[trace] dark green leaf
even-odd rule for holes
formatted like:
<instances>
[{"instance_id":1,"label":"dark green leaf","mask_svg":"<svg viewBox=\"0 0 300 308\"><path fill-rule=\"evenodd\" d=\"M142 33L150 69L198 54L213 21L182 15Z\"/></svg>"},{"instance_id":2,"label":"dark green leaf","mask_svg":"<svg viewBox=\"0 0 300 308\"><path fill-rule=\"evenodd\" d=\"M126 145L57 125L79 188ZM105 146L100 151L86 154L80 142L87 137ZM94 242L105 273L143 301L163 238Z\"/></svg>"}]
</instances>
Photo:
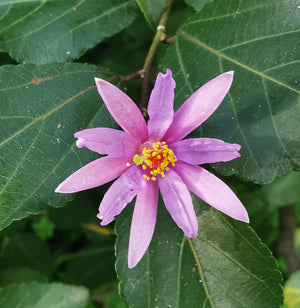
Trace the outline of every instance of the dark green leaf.
<instances>
[{"instance_id":1,"label":"dark green leaf","mask_svg":"<svg viewBox=\"0 0 300 308\"><path fill-rule=\"evenodd\" d=\"M247 224L235 221L206 205L198 199L194 197L194 204L197 211L199 230L197 239L188 240L184 237L182 231L177 228L161 203L154 236L146 254L138 265L130 271L127 267L127 250L132 208L131 204L116 222L118 238L116 246L118 275L121 281L121 292L130 307L185 307L207 307L221 308L228 307L232 308L249 307L271 308L279 307L282 301L281 275L269 250L261 242L255 233Z\"/></svg>"},{"instance_id":2,"label":"dark green leaf","mask_svg":"<svg viewBox=\"0 0 300 308\"><path fill-rule=\"evenodd\" d=\"M185 0L186 3L191 6L196 10L200 10L201 9L208 3L214 1L212 0Z\"/></svg>"},{"instance_id":3,"label":"dark green leaf","mask_svg":"<svg viewBox=\"0 0 300 308\"><path fill-rule=\"evenodd\" d=\"M300 145L299 131L300 125L299 98L300 89L299 72L300 11L296 0L286 1L265 0L240 1L223 0L208 4L185 23L178 32L176 40L169 46L165 58L161 62L161 68L171 67L177 84L176 93L176 106L179 107L191 93L218 74L231 70L235 71L234 82L229 94L218 109L202 126L193 133L194 137L205 136L241 144L241 158L228 163L215 164L216 169L225 175L236 174L242 179L263 184L269 182L293 169L299 171L300 165L299 149Z\"/></svg>"},{"instance_id":4,"label":"dark green leaf","mask_svg":"<svg viewBox=\"0 0 300 308\"><path fill-rule=\"evenodd\" d=\"M166 4L168 0L136 0L136 1L140 8L144 16L150 27L154 30L155 30L158 25L159 20Z\"/></svg>"},{"instance_id":5,"label":"dark green leaf","mask_svg":"<svg viewBox=\"0 0 300 308\"><path fill-rule=\"evenodd\" d=\"M98 212L98 207L99 201L102 197L101 193L98 188L90 190L83 191L76 195L74 199L69 202L66 206L58 208L50 208L48 212L50 218L54 223L57 229L74 231L82 228L84 224L99 224L99 220L96 216ZM72 217L72 219L69 218Z\"/></svg>"},{"instance_id":6,"label":"dark green leaf","mask_svg":"<svg viewBox=\"0 0 300 308\"><path fill-rule=\"evenodd\" d=\"M93 66L81 64L74 64L64 65L55 64L37 67L33 65L3 66L0 70L0 117L1 121L0 152L0 168L1 172L0 185L0 229L4 228L14 220L23 218L32 213L37 213L49 207L65 203L72 196L54 193L55 189L60 182L84 164L99 156L86 149L76 149L73 135L76 131L91 126L103 126L112 127L113 122L102 102L94 85L94 77L106 78L108 73Z\"/></svg>"},{"instance_id":7,"label":"dark green leaf","mask_svg":"<svg viewBox=\"0 0 300 308\"><path fill-rule=\"evenodd\" d=\"M300 189L299 191L300 183L300 172L292 172L287 175L283 177L277 179L273 182L269 184L262 187L259 192L267 201L270 205L278 207L290 204L300 203Z\"/></svg>"},{"instance_id":8,"label":"dark green leaf","mask_svg":"<svg viewBox=\"0 0 300 308\"><path fill-rule=\"evenodd\" d=\"M1 254L1 268L22 268L26 267L38 271L47 275L50 275L53 269L52 264L52 258L47 244L34 234L17 234L11 238L8 243L4 248Z\"/></svg>"},{"instance_id":9,"label":"dark green leaf","mask_svg":"<svg viewBox=\"0 0 300 308\"><path fill-rule=\"evenodd\" d=\"M137 10L136 3L132 0L107 0L71 1L67 0L38 2L34 1L20 0L22 1L12 1L2 2L0 9L0 15L2 15L0 22L0 51L9 52L10 56L19 62L39 64L43 64L55 62L62 62L77 58L81 55L88 49L93 47L99 43L104 39L111 36L125 28L133 21L136 16Z\"/></svg>"},{"instance_id":10,"label":"dark green leaf","mask_svg":"<svg viewBox=\"0 0 300 308\"><path fill-rule=\"evenodd\" d=\"M90 288L95 287L105 282L114 280L116 279L115 275L114 264L115 259L114 252L114 244L110 243L104 244L99 241L97 245L90 247L82 249L77 253L75 253L61 257L64 261L64 269L60 275L62 282L68 283L72 283L78 285L82 285L86 286Z\"/></svg>"},{"instance_id":11,"label":"dark green leaf","mask_svg":"<svg viewBox=\"0 0 300 308\"><path fill-rule=\"evenodd\" d=\"M83 308L86 306L88 299L88 290L82 287L64 285L59 283L46 284L38 283L30 283L28 284L23 283L19 284L14 284L4 288L0 288L0 306L7 308L44 308L48 307L55 308Z\"/></svg>"},{"instance_id":12,"label":"dark green leaf","mask_svg":"<svg viewBox=\"0 0 300 308\"><path fill-rule=\"evenodd\" d=\"M46 283L44 282L48 282L48 277L43 274L37 271L27 268L23 268L17 267L19 268L8 268L0 272L0 286L3 286L8 285L13 283L30 282L32 281Z\"/></svg>"},{"instance_id":13,"label":"dark green leaf","mask_svg":"<svg viewBox=\"0 0 300 308\"><path fill-rule=\"evenodd\" d=\"M115 296L111 296L107 298L106 303L106 304L108 308L127 308L126 304L124 302L120 296L118 295L113 295Z\"/></svg>"}]
</instances>

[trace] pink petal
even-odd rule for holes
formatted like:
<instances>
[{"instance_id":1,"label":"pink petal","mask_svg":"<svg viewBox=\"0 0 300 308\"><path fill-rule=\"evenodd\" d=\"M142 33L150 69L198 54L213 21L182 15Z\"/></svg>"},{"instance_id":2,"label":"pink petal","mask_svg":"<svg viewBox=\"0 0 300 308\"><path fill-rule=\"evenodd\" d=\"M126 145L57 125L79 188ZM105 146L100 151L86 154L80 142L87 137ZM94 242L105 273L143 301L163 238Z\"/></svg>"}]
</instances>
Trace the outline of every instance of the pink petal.
<instances>
[{"instance_id":1,"label":"pink petal","mask_svg":"<svg viewBox=\"0 0 300 308\"><path fill-rule=\"evenodd\" d=\"M218 178L209 172L199 166L195 166L187 164L183 162L178 161L174 168L188 188L191 191L207 203L212 206L218 210L235 219L240 221L249 222L248 214L242 203L228 186Z\"/></svg>"},{"instance_id":2,"label":"pink petal","mask_svg":"<svg viewBox=\"0 0 300 308\"><path fill-rule=\"evenodd\" d=\"M228 143L218 139L204 138L196 138L194 139L187 139L173 143L170 147L174 152L177 159L191 164L202 164L219 162L223 162L232 160L240 156L239 152L241 145Z\"/></svg>"},{"instance_id":3,"label":"pink petal","mask_svg":"<svg viewBox=\"0 0 300 308\"><path fill-rule=\"evenodd\" d=\"M115 158L106 156L93 161L79 169L71 175L65 180L56 188L55 192L64 193L72 193L100 186L113 180L121 175L129 167L125 164L131 159L124 157L119 157Z\"/></svg>"},{"instance_id":4,"label":"pink petal","mask_svg":"<svg viewBox=\"0 0 300 308\"><path fill-rule=\"evenodd\" d=\"M190 96L176 112L172 123L165 135L163 139L169 143L175 142L180 140L203 123L217 109L229 90L233 79L233 71L231 71L220 75L208 82Z\"/></svg>"},{"instance_id":5,"label":"pink petal","mask_svg":"<svg viewBox=\"0 0 300 308\"><path fill-rule=\"evenodd\" d=\"M91 150L100 154L107 154L114 157L125 156L129 156L134 155L137 151L139 145L138 141L128 134L122 131L114 129L102 127L95 128L85 129L75 133L73 137L78 138L76 144L78 148L86 147Z\"/></svg>"},{"instance_id":6,"label":"pink petal","mask_svg":"<svg viewBox=\"0 0 300 308\"><path fill-rule=\"evenodd\" d=\"M182 180L176 172L170 169L167 173L165 178L159 178L159 188L165 205L171 216L180 229L181 228L187 237L196 237L198 232L198 225L196 215L194 210L191 196L185 185Z\"/></svg>"},{"instance_id":7,"label":"pink petal","mask_svg":"<svg viewBox=\"0 0 300 308\"><path fill-rule=\"evenodd\" d=\"M158 198L158 188L157 184L152 181L148 181L144 189L137 195L137 197L132 218L129 242L128 259L128 268L134 268L141 259L145 253L151 241L154 231L156 221Z\"/></svg>"},{"instance_id":8,"label":"pink petal","mask_svg":"<svg viewBox=\"0 0 300 308\"><path fill-rule=\"evenodd\" d=\"M174 97L174 89L176 84L172 77L172 73L168 68L165 75L161 73L158 74L155 85L153 89L149 100L148 109L149 118L148 125L149 139L160 140L167 130L172 122L174 113L173 107Z\"/></svg>"},{"instance_id":9,"label":"pink petal","mask_svg":"<svg viewBox=\"0 0 300 308\"><path fill-rule=\"evenodd\" d=\"M113 221L115 216L119 215L128 203L145 187L146 181L143 177L140 169L135 164L123 174L114 182L105 194L100 204L99 208L99 212L97 217L102 220L101 225L106 225Z\"/></svg>"},{"instance_id":10,"label":"pink petal","mask_svg":"<svg viewBox=\"0 0 300 308\"><path fill-rule=\"evenodd\" d=\"M147 130L147 126L145 121L140 111L134 102L123 92L115 86L108 82L99 78L95 78L97 88L99 93L111 115L124 131L131 135L140 141L145 141L148 135Z\"/></svg>"}]
</instances>

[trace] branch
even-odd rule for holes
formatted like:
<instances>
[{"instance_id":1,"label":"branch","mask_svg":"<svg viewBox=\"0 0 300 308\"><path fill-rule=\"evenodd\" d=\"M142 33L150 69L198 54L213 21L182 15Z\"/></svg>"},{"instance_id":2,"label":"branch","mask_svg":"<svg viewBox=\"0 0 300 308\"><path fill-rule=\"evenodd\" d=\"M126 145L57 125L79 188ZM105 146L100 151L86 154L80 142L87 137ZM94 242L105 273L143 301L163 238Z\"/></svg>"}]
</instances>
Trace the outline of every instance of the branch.
<instances>
[{"instance_id":1,"label":"branch","mask_svg":"<svg viewBox=\"0 0 300 308\"><path fill-rule=\"evenodd\" d=\"M166 5L163 12L156 30L156 33L154 37L151 45L145 60L143 68L140 72L140 75L143 80L141 98L139 106L141 110L144 117L147 118L147 107L149 95L149 86L151 79L152 66L153 62L154 55L158 46L160 42L166 41L167 37L165 33L165 25L170 12L173 0L169 0Z\"/></svg>"},{"instance_id":2,"label":"branch","mask_svg":"<svg viewBox=\"0 0 300 308\"><path fill-rule=\"evenodd\" d=\"M163 12L161 18L157 27L156 33L153 40L145 60L142 72L142 78L143 78L146 71L150 62L151 62L153 58L157 48L160 42L164 41L167 37L165 33L164 34L165 28L165 26L170 12L173 1L174 0L169 0L167 3Z\"/></svg>"}]
</instances>

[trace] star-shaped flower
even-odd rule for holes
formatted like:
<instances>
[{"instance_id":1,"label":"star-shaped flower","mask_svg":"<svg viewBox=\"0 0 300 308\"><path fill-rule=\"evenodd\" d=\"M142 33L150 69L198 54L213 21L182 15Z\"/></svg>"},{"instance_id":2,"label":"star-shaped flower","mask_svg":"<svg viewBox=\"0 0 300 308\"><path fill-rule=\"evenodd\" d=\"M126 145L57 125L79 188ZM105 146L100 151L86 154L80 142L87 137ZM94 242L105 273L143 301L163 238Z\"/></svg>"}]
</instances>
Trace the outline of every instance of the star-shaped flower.
<instances>
[{"instance_id":1,"label":"star-shaped flower","mask_svg":"<svg viewBox=\"0 0 300 308\"><path fill-rule=\"evenodd\" d=\"M173 106L175 82L171 72L168 68L165 74L159 73L149 101L148 108L149 120L147 124L135 103L123 92L115 86L104 80L96 78L97 89L110 113L124 131L101 127L81 130L73 135L78 139L76 143L77 147L85 147L100 154L108 155L95 160L84 166L70 176L57 187L56 192L63 193L72 193L96 187L118 178L111 186L105 194L100 204L98 218L102 220L101 225L107 225L136 197L130 232L128 256L128 267L133 268L141 260L151 241L155 227L159 192L168 211L175 222L183 231L187 237L197 237L198 225L189 190L218 210L237 220L249 222L248 214L241 202L227 185L218 178L198 165L209 163L230 161L240 156L240 145L227 143L221 140L208 138L182 139L206 120L218 107L229 90L233 79L233 72L223 73L205 84L190 96L174 114Z\"/></svg>"}]
</instances>

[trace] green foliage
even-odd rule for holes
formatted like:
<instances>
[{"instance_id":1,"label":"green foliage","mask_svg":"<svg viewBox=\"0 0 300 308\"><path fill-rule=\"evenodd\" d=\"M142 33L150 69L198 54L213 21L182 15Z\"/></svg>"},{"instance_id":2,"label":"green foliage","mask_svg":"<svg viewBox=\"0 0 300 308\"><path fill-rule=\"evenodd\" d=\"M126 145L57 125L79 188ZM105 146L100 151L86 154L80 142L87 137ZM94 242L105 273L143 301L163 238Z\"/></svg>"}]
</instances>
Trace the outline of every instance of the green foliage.
<instances>
[{"instance_id":1,"label":"green foliage","mask_svg":"<svg viewBox=\"0 0 300 308\"><path fill-rule=\"evenodd\" d=\"M58 206L71 197L53 193L59 183L73 171L97 156L89 151L76 149L73 136L74 132L87 127L97 125L96 123L107 126L112 126L112 122L94 86L94 76L107 78L109 72L101 70L94 66L82 64L54 64L43 66L28 65L15 66L1 66L0 73L1 91L0 96L1 102L6 102L1 109L2 125L0 145L1 149L0 168L3 172L0 181L0 229L4 228L14 220L23 218L32 213L38 213L50 206Z\"/></svg>"},{"instance_id":2,"label":"green foliage","mask_svg":"<svg viewBox=\"0 0 300 308\"><path fill-rule=\"evenodd\" d=\"M54 190L61 181L85 164L100 156L96 153L75 147L74 132L89 127L117 127L95 89L94 77L110 80L127 93L138 103L141 96L142 80L131 80L125 84L117 79L118 75L129 75L142 69L153 37L167 1L133 0L48 0L42 1L8 0L0 3L0 275L0 307L41 308L49 307L92 308L158 307L271 308L282 307L281 275L269 248L275 252L280 230L278 223L278 209L286 204L300 205L299 183L300 149L299 75L300 9L297 1L253 0L190 0L174 1L166 26L166 34L175 38L168 46L161 43L155 55L147 90L144 81L143 95L149 94L157 73L171 67L177 85L175 91L175 108L179 108L186 98L204 83L220 73L235 70L233 86L221 106L191 137L213 137L242 145L241 158L229 162L205 166L220 176L237 175L223 180L231 186L248 210L251 226L232 220L193 197L199 225L199 236L189 241L176 226L160 201L155 233L147 253L134 269L127 268L127 251L133 204L129 204L116 221L117 241L112 226L101 228L96 217L98 206L110 184L75 195L56 194ZM292 308L299 307L299 272L289 275L286 260L275 254L285 278L290 278L284 283L285 307ZM299 227L295 235L295 246L299 253ZM119 297L115 267L120 282ZM300 224L299 206L295 211Z\"/></svg>"},{"instance_id":3,"label":"green foliage","mask_svg":"<svg viewBox=\"0 0 300 308\"><path fill-rule=\"evenodd\" d=\"M51 253L46 243L34 234L32 233L22 233L13 235L3 249L1 255L1 267L2 269L18 267L22 268L25 267L38 271L46 275L51 275L53 268Z\"/></svg>"},{"instance_id":4,"label":"green foliage","mask_svg":"<svg viewBox=\"0 0 300 308\"><path fill-rule=\"evenodd\" d=\"M39 220L34 222L32 225L32 227L36 233L41 239L45 239L50 238L53 236L54 229L55 227L53 223L45 216L44 216L39 219Z\"/></svg>"},{"instance_id":5,"label":"green foliage","mask_svg":"<svg viewBox=\"0 0 300 308\"><path fill-rule=\"evenodd\" d=\"M235 70L235 75L233 85L227 98L209 120L193 133L194 137L204 136L215 137L230 142L236 142L242 145L241 158L225 164L214 164L216 170L226 175L235 174L245 181L251 181L262 184L268 183L292 170L299 170L300 166L299 153L299 130L294 128L300 126L299 101L300 84L299 79L299 43L300 11L297 7L297 1L236 1L224 0L210 3L184 23L178 32L176 39L169 47L160 63L161 71L167 67L171 67L177 83L176 94L176 101L177 107L202 84L218 74L226 71Z\"/></svg>"},{"instance_id":6,"label":"green foliage","mask_svg":"<svg viewBox=\"0 0 300 308\"><path fill-rule=\"evenodd\" d=\"M33 282L27 284L23 283L10 285L4 288L0 288L0 306L8 308L22 307L23 308L42 308L46 307L57 308L85 308L88 298L88 290L82 287L62 285L61 283L44 284Z\"/></svg>"},{"instance_id":7,"label":"green foliage","mask_svg":"<svg viewBox=\"0 0 300 308\"><path fill-rule=\"evenodd\" d=\"M2 16L0 20L1 37L0 38L0 51L8 52L12 58L22 63L45 64L55 62L61 62L70 61L79 57L88 49L93 47L104 39L111 36L125 28L133 21L136 16L136 6L133 0L107 0L71 1L66 0L54 1L46 1L41 3L23 0L21 1L9 1L2 3L0 8Z\"/></svg>"},{"instance_id":8,"label":"green foliage","mask_svg":"<svg viewBox=\"0 0 300 308\"><path fill-rule=\"evenodd\" d=\"M168 0L136 0L136 1L140 8L147 22L152 29L153 30L155 30L158 25L159 20L166 4Z\"/></svg>"},{"instance_id":9,"label":"green foliage","mask_svg":"<svg viewBox=\"0 0 300 308\"><path fill-rule=\"evenodd\" d=\"M212 2L212 0L185 0L186 3L191 6L196 10L199 10L203 8L207 3Z\"/></svg>"},{"instance_id":10,"label":"green foliage","mask_svg":"<svg viewBox=\"0 0 300 308\"><path fill-rule=\"evenodd\" d=\"M300 183L300 172L292 172L287 175L276 180L269 184L264 186L260 189L260 193L262 194L269 204L278 207L288 204L300 204L300 189L299 191Z\"/></svg>"},{"instance_id":11,"label":"green foliage","mask_svg":"<svg viewBox=\"0 0 300 308\"><path fill-rule=\"evenodd\" d=\"M168 305L180 307L244 307L279 307L282 301L280 284L282 277L270 252L250 227L243 223L235 221L229 218L208 206L195 197L193 201L197 214L199 226L199 234L196 239L188 240L183 236L182 231L178 229L161 202L155 233L147 253L136 267L130 271L127 267L127 246L132 209L127 209L117 220L117 271L121 281L121 290L122 294L131 307L139 307L143 306L154 307L156 303L160 303L164 308ZM145 299L145 293L149 296Z\"/></svg>"},{"instance_id":12,"label":"green foliage","mask_svg":"<svg viewBox=\"0 0 300 308\"><path fill-rule=\"evenodd\" d=\"M112 296L107 299L106 304L108 308L127 308L126 304L124 302L120 296L118 295L114 295L116 296Z\"/></svg>"}]
</instances>

